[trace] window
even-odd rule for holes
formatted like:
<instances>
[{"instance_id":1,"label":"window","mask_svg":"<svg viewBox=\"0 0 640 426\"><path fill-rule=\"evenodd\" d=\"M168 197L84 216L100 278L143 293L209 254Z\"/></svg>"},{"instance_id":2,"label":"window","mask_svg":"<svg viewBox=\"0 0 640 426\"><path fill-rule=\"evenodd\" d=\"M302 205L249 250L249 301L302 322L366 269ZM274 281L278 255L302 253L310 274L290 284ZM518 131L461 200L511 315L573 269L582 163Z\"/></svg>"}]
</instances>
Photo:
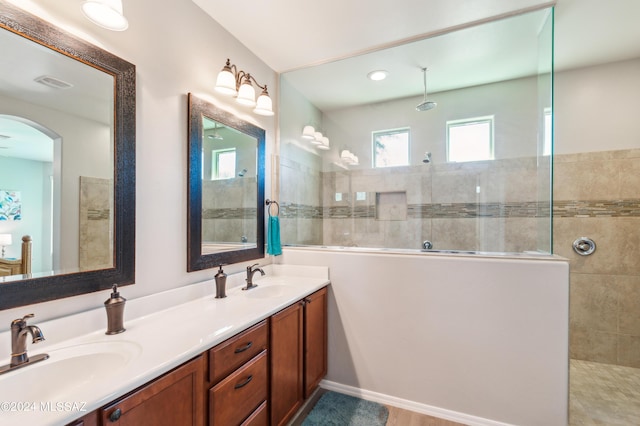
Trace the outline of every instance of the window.
<instances>
[{"instance_id":1,"label":"window","mask_svg":"<svg viewBox=\"0 0 640 426\"><path fill-rule=\"evenodd\" d=\"M372 132L373 146L373 167L377 168L409 165L409 138L410 128L381 131Z\"/></svg>"},{"instance_id":2,"label":"window","mask_svg":"<svg viewBox=\"0 0 640 426\"><path fill-rule=\"evenodd\" d=\"M236 173L236 152L235 147L231 149L217 150L212 150L212 180L221 179L227 179L235 177Z\"/></svg>"},{"instance_id":3,"label":"window","mask_svg":"<svg viewBox=\"0 0 640 426\"><path fill-rule=\"evenodd\" d=\"M493 124L494 120L493 116L459 120L447 121L447 161L452 162L461 162L490 160L494 159Z\"/></svg>"}]
</instances>

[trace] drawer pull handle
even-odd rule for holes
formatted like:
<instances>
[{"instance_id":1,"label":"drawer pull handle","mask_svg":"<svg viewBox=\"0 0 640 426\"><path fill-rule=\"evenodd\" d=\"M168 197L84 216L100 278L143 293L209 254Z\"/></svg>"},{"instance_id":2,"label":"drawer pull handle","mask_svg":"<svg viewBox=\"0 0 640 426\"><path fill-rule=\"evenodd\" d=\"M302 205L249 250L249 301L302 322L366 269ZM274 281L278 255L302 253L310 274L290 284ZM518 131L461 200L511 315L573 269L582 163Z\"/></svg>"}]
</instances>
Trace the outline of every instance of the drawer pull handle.
<instances>
[{"instance_id":1,"label":"drawer pull handle","mask_svg":"<svg viewBox=\"0 0 640 426\"><path fill-rule=\"evenodd\" d=\"M305 303L309 304L313 301L308 297L307 297L303 299Z\"/></svg>"},{"instance_id":2,"label":"drawer pull handle","mask_svg":"<svg viewBox=\"0 0 640 426\"><path fill-rule=\"evenodd\" d=\"M236 354L241 353L247 350L252 347L252 342L249 342L243 347L235 349L235 352Z\"/></svg>"},{"instance_id":3,"label":"drawer pull handle","mask_svg":"<svg viewBox=\"0 0 640 426\"><path fill-rule=\"evenodd\" d=\"M112 412L109 417L110 422L117 422L120 418L122 414L122 410L119 408L118 408Z\"/></svg>"},{"instance_id":4,"label":"drawer pull handle","mask_svg":"<svg viewBox=\"0 0 640 426\"><path fill-rule=\"evenodd\" d=\"M235 385L235 389L239 389L247 385L253 378L252 374L251 376L250 374L247 379L243 382Z\"/></svg>"}]
</instances>

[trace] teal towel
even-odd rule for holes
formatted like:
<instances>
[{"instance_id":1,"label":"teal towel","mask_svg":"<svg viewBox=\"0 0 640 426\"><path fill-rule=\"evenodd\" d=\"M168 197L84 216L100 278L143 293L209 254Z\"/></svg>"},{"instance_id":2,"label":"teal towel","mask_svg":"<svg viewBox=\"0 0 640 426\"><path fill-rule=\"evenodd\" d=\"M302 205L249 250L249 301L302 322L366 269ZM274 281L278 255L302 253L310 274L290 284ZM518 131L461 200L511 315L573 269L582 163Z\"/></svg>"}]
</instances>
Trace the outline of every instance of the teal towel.
<instances>
[{"instance_id":1,"label":"teal towel","mask_svg":"<svg viewBox=\"0 0 640 426\"><path fill-rule=\"evenodd\" d=\"M267 245L267 253L274 256L281 255L282 253L279 218L278 216L270 216L268 222Z\"/></svg>"}]
</instances>

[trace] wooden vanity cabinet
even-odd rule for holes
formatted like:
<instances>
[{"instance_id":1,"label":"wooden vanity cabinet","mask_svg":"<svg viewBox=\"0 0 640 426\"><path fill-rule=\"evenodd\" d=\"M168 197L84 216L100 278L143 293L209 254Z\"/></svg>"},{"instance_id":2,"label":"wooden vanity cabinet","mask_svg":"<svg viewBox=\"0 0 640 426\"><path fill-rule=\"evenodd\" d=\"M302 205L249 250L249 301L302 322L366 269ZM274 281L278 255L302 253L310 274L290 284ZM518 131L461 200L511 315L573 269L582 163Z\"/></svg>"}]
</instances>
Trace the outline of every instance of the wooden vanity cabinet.
<instances>
[{"instance_id":1,"label":"wooden vanity cabinet","mask_svg":"<svg viewBox=\"0 0 640 426\"><path fill-rule=\"evenodd\" d=\"M327 288L325 287L304 299L304 318L305 322L304 331L304 398L306 399L313 393L327 373L328 328L327 307Z\"/></svg>"},{"instance_id":2,"label":"wooden vanity cabinet","mask_svg":"<svg viewBox=\"0 0 640 426\"><path fill-rule=\"evenodd\" d=\"M266 320L212 348L209 352L209 381L212 386L208 392L209 418L209 426L230 426L237 425L268 426L267 410L268 388L268 321Z\"/></svg>"},{"instance_id":3,"label":"wooden vanity cabinet","mask_svg":"<svg viewBox=\"0 0 640 426\"><path fill-rule=\"evenodd\" d=\"M315 389L327 372L327 291L326 287L279 312L271 317L270 355L271 359L271 383L270 387L271 425L276 426L285 424L289 421Z\"/></svg>"},{"instance_id":4,"label":"wooden vanity cabinet","mask_svg":"<svg viewBox=\"0 0 640 426\"><path fill-rule=\"evenodd\" d=\"M153 425L187 425L202 426L204 418L203 398L204 370L204 356L200 356L185 364L99 410L98 414L103 426L112 425L126 426Z\"/></svg>"},{"instance_id":5,"label":"wooden vanity cabinet","mask_svg":"<svg viewBox=\"0 0 640 426\"><path fill-rule=\"evenodd\" d=\"M81 418L74 421L67 426L98 426L99 424L98 412L99 411L95 410L86 415Z\"/></svg>"},{"instance_id":6,"label":"wooden vanity cabinet","mask_svg":"<svg viewBox=\"0 0 640 426\"><path fill-rule=\"evenodd\" d=\"M282 425L289 421L315 389L327 372L327 288L325 287L233 337L219 344L197 357L108 405L72 422L71 426L149 425L222 426L255 426Z\"/></svg>"}]
</instances>

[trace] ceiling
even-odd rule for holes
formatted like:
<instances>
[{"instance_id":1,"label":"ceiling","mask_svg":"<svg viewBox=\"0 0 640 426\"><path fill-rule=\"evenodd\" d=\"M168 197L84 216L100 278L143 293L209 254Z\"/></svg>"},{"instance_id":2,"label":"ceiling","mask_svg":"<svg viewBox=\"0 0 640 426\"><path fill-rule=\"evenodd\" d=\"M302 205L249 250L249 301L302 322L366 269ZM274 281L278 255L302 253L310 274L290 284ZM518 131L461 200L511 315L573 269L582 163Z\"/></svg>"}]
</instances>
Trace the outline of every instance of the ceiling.
<instances>
[{"instance_id":1,"label":"ceiling","mask_svg":"<svg viewBox=\"0 0 640 426\"><path fill-rule=\"evenodd\" d=\"M640 26L636 23L640 12L640 0L611 0L604 3L599 0L559 0L552 2L537 0L398 0L391 2L380 0L327 0L310 4L288 0L263 1L252 4L248 14L246 3L221 0L192 0L273 69L284 74L286 79L317 107L323 110L423 94L422 66L429 68L427 85L429 93L520 77L532 74L532 63L518 54L537 43L537 31L544 18L542 12L528 14L529 18L505 19L485 25L477 25L555 4L555 71L640 57ZM389 78L383 82L377 82L374 91L365 74L375 69L389 70Z\"/></svg>"},{"instance_id":2,"label":"ceiling","mask_svg":"<svg viewBox=\"0 0 640 426\"><path fill-rule=\"evenodd\" d=\"M17 108L46 108L50 111L59 111L61 116L76 116L111 126L113 115L113 77L92 67L86 66L77 61L3 29L0 33L0 67L2 74L0 81L0 103L17 101ZM0 114L0 156L20 158L37 161L53 161L53 143L46 131L39 123L35 123L16 117ZM58 87L37 82L40 77L47 77L49 82L57 83Z\"/></svg>"}]
</instances>

